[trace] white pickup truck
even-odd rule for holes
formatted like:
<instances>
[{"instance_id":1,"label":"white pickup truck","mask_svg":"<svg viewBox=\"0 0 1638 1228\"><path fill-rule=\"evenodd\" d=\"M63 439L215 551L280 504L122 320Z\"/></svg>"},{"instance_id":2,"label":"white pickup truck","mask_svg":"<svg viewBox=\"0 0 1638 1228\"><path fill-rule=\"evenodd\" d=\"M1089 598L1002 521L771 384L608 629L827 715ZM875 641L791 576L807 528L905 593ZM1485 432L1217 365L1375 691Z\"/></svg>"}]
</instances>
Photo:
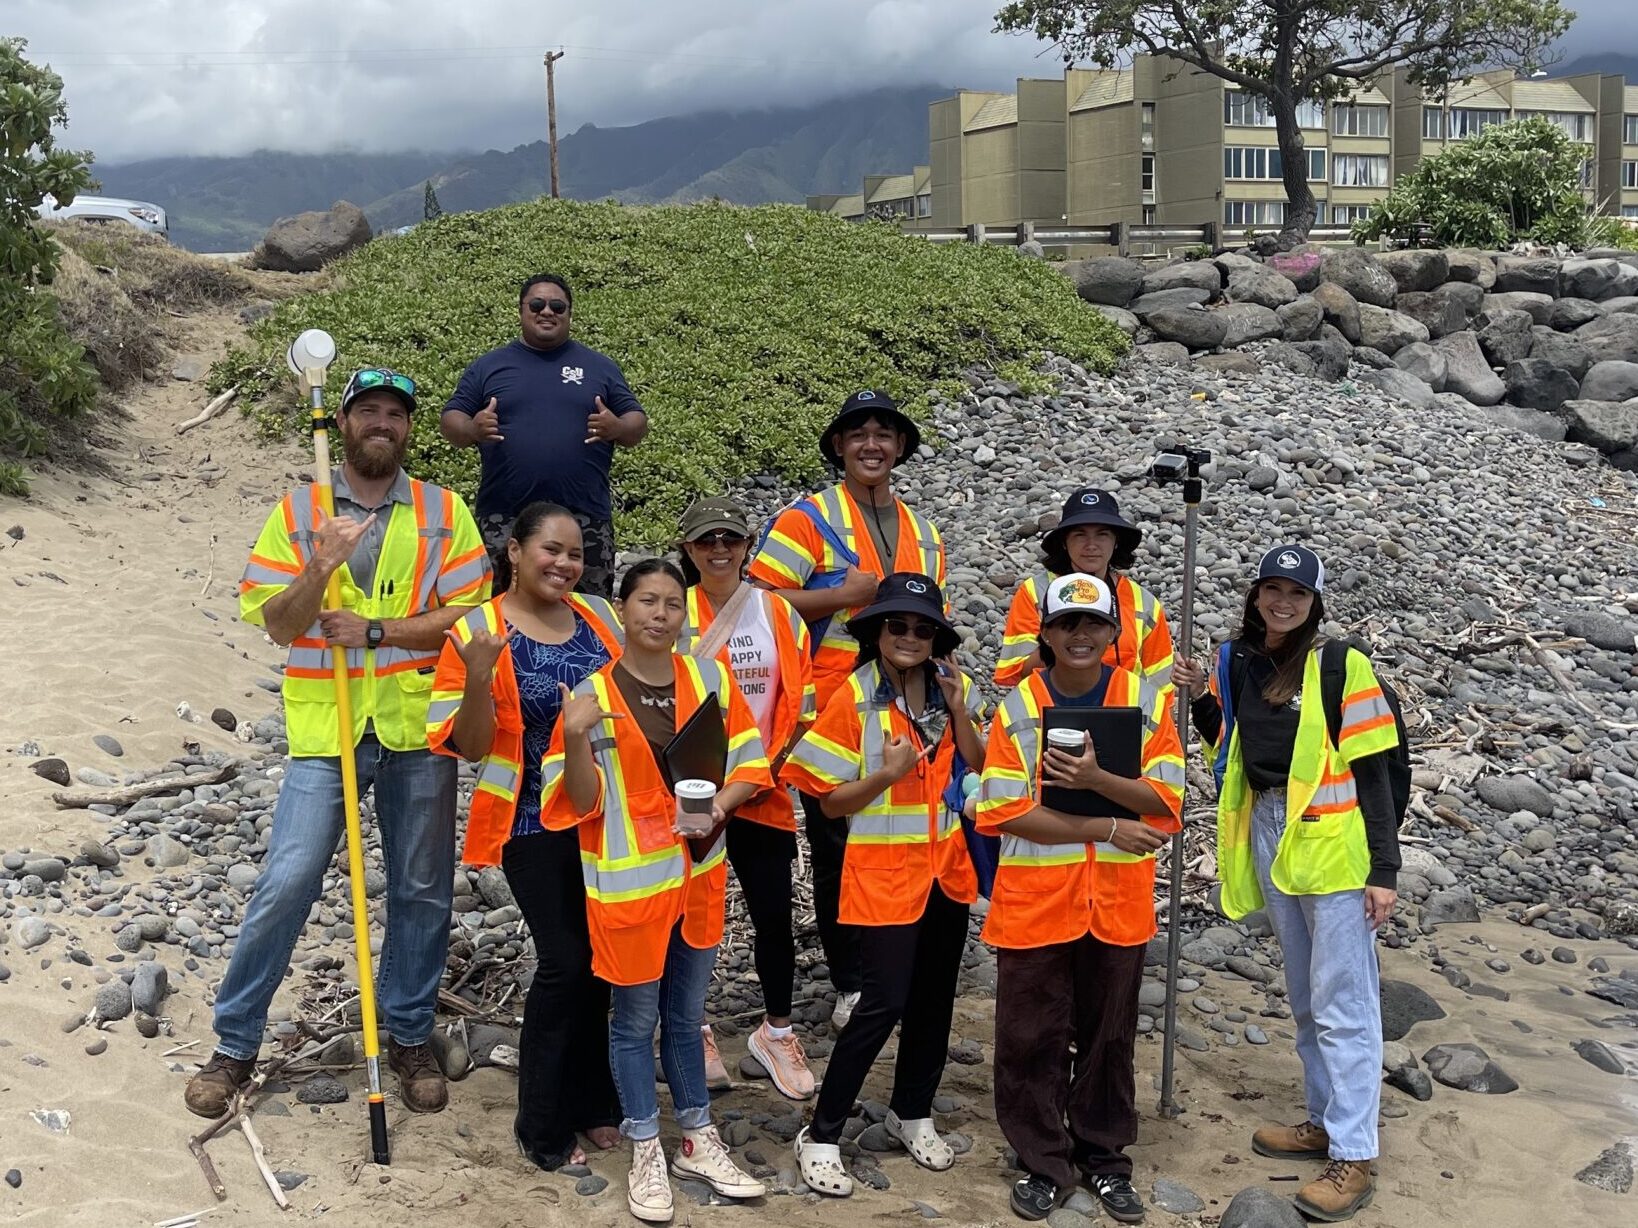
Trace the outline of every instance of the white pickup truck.
<instances>
[{"instance_id":1,"label":"white pickup truck","mask_svg":"<svg viewBox=\"0 0 1638 1228\"><path fill-rule=\"evenodd\" d=\"M71 204L61 207L49 194L36 209L37 215L46 220L76 220L97 223L117 222L132 226L144 232L168 238L168 221L164 209L152 203L134 200L86 195L76 196Z\"/></svg>"}]
</instances>

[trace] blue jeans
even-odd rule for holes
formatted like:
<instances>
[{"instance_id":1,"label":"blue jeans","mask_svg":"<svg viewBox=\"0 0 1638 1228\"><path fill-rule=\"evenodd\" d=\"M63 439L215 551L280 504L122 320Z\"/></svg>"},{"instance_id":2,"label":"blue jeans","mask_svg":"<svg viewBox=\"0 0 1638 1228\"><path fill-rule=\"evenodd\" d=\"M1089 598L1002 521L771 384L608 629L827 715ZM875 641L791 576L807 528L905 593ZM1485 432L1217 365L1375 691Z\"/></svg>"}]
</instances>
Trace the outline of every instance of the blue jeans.
<instances>
[{"instance_id":1,"label":"blue jeans","mask_svg":"<svg viewBox=\"0 0 1638 1228\"><path fill-rule=\"evenodd\" d=\"M381 841L388 883L386 936L376 971L377 999L390 1037L403 1046L427 1042L433 1026L437 991L446 964L455 859L456 760L427 750L388 751L367 733L355 750L360 796L374 785L376 804L375 828ZM260 1050L269 1004L281 981L346 827L339 758L325 757L291 758L276 804L266 856L215 1004L214 1025L222 1054L241 1059L254 1058Z\"/></svg>"},{"instance_id":2,"label":"blue jeans","mask_svg":"<svg viewBox=\"0 0 1638 1228\"><path fill-rule=\"evenodd\" d=\"M653 1054L655 1030L660 1030L660 1057L679 1125L688 1131L710 1125L709 1093L706 1084L702 1028L706 995L718 948L699 950L684 942L680 923L671 931L662 979L639 985L613 987L609 1043L610 1062L624 1118L620 1128L623 1135L635 1141L651 1140L659 1135L659 1109Z\"/></svg>"},{"instance_id":3,"label":"blue jeans","mask_svg":"<svg viewBox=\"0 0 1638 1228\"><path fill-rule=\"evenodd\" d=\"M1330 1138L1330 1158L1344 1160L1366 1160L1378 1157L1377 1124L1380 1100L1382 1036L1375 936L1365 917L1363 889L1297 897L1283 894L1271 883L1270 871L1285 825L1286 794L1282 789L1257 794L1252 815L1253 853L1268 916L1282 950L1289 1002L1297 1028L1297 1051L1302 1063L1309 1119L1324 1126Z\"/></svg>"}]
</instances>

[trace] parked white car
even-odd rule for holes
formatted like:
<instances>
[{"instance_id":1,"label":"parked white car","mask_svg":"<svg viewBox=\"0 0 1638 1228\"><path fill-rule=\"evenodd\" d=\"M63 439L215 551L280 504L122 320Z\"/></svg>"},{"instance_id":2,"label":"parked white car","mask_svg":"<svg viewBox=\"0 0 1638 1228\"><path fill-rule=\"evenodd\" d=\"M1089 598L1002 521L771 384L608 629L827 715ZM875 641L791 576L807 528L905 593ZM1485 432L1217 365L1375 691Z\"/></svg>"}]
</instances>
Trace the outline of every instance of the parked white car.
<instances>
[{"instance_id":1,"label":"parked white car","mask_svg":"<svg viewBox=\"0 0 1638 1228\"><path fill-rule=\"evenodd\" d=\"M97 223L115 222L130 225L142 231L168 238L168 220L164 209L152 203L127 199L84 195L77 196L69 206L59 206L49 194L36 209L41 218L51 220L76 220Z\"/></svg>"}]
</instances>

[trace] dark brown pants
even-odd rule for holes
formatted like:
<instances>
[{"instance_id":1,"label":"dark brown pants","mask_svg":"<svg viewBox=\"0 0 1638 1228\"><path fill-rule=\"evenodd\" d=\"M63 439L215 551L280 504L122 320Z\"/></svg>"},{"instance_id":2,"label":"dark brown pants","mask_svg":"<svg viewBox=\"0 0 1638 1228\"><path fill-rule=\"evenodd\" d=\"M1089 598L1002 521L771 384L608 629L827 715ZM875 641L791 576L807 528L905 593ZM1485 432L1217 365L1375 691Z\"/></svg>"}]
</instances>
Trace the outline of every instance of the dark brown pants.
<instances>
[{"instance_id":1,"label":"dark brown pants","mask_svg":"<svg viewBox=\"0 0 1638 1228\"><path fill-rule=\"evenodd\" d=\"M1138 996L1143 974L1145 946L1115 947L1088 935L1073 942L1031 949L999 949L995 1034L995 1104L997 1121L1023 1168L1065 1187L1075 1184L1077 1168L1089 1176L1112 1174L1131 1176L1132 1162L1123 1152L1137 1137L1134 1057Z\"/></svg>"}]
</instances>

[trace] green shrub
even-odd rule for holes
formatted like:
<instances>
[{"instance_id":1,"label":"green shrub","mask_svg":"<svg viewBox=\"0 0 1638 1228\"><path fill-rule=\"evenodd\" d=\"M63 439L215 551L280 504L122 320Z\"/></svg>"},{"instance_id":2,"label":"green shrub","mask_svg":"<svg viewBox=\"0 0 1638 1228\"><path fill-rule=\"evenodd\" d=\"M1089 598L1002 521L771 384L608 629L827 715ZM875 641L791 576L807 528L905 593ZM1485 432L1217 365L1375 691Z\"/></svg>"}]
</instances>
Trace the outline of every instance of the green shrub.
<instances>
[{"instance_id":1,"label":"green shrub","mask_svg":"<svg viewBox=\"0 0 1638 1228\"><path fill-rule=\"evenodd\" d=\"M1586 202L1580 187L1584 148L1547 120L1531 118L1488 127L1475 138L1453 142L1443 152L1424 157L1413 171L1398 180L1385 199L1375 205L1368 217L1352 224L1352 238L1361 243L1386 237L1410 241L1416 222L1432 224L1434 239L1445 245L1496 249L1522 240L1585 247L1589 235Z\"/></svg>"},{"instance_id":2,"label":"green shrub","mask_svg":"<svg viewBox=\"0 0 1638 1228\"><path fill-rule=\"evenodd\" d=\"M653 208L543 200L479 213L445 215L403 236L375 241L337 266L334 290L291 300L253 329L250 347L230 354L212 373L213 389L239 383L248 406L270 430L286 430L303 416L282 355L301 329L322 327L336 338L341 368L386 363L417 378L426 410L417 416L410 469L470 495L477 481L477 453L449 447L437 432L437 415L468 361L517 336L517 286L528 273L547 269L565 275L575 291L575 338L616 358L652 419L645 444L617 454L615 478L622 541L656 543L671 539L678 514L690 499L751 473L772 472L797 482L817 479L823 469L815 437L849 392L865 386L885 387L919 416L933 386L975 364L997 367L1053 352L1106 371L1128 346L1118 329L1080 302L1068 281L1048 267L997 247L957 244L938 246L881 224L853 224L791 206L743 208L713 204Z\"/></svg>"}]
</instances>

